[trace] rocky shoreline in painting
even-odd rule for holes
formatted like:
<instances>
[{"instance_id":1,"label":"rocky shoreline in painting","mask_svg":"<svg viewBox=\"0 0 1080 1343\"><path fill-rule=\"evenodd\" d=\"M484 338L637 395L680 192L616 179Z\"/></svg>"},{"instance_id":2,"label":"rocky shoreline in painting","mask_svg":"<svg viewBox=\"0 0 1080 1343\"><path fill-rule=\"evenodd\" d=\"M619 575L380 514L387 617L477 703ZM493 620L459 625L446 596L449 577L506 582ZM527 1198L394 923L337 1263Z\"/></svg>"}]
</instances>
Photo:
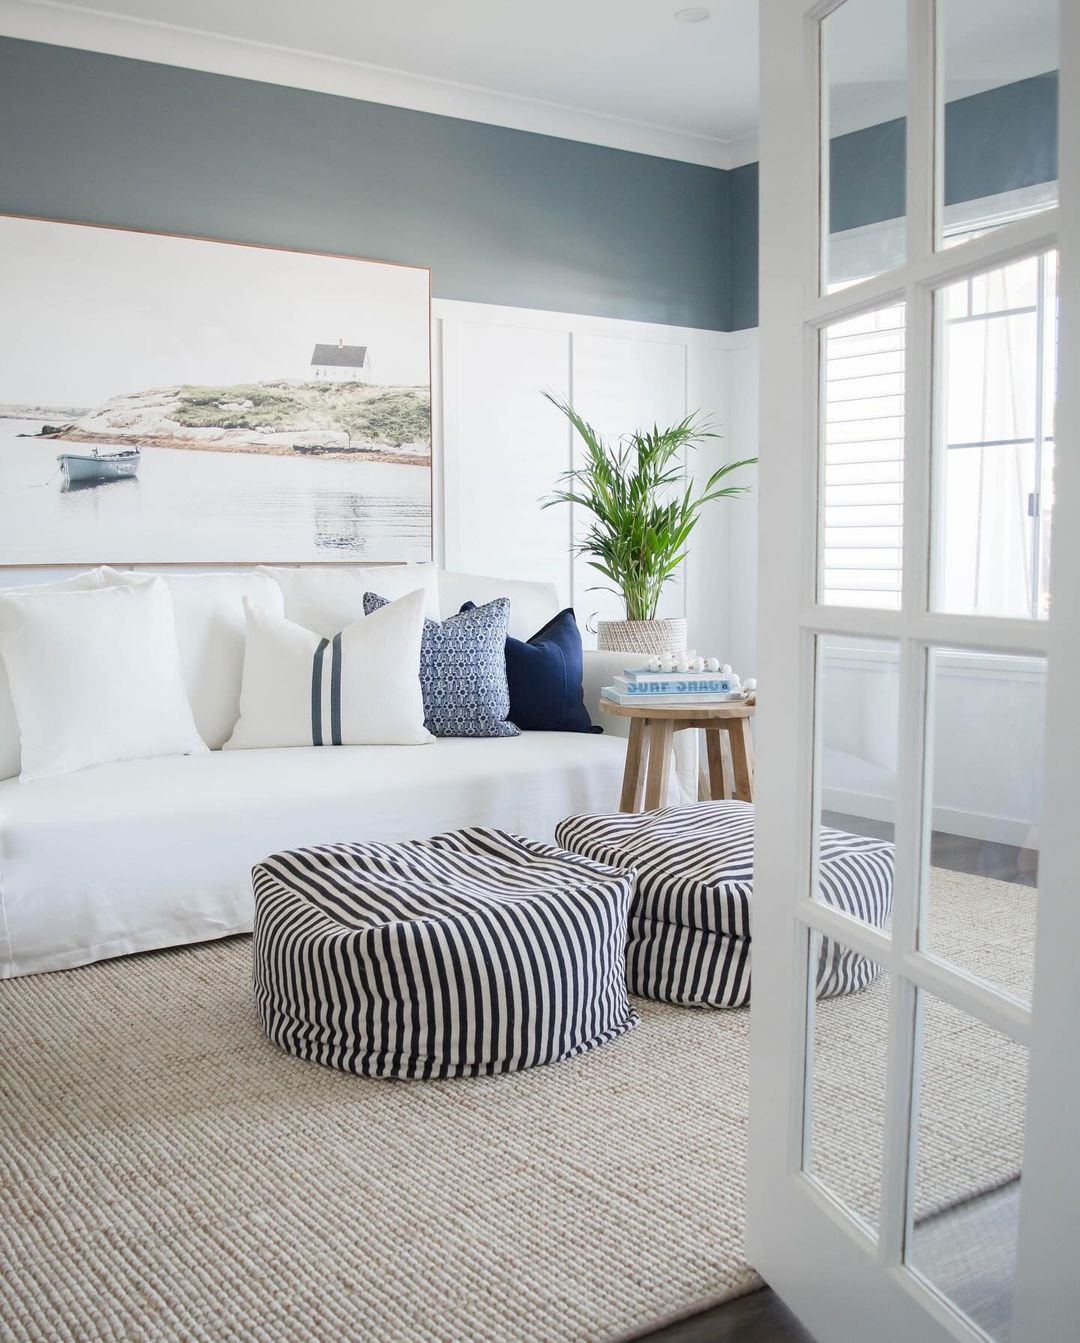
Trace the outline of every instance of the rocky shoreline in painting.
<instances>
[{"instance_id":1,"label":"rocky shoreline in painting","mask_svg":"<svg viewBox=\"0 0 1080 1343\"><path fill-rule=\"evenodd\" d=\"M218 387L179 385L120 395L65 422L46 410L40 436L51 441L127 447L161 447L220 452L321 458L430 466L431 448L428 387L283 380Z\"/></svg>"}]
</instances>

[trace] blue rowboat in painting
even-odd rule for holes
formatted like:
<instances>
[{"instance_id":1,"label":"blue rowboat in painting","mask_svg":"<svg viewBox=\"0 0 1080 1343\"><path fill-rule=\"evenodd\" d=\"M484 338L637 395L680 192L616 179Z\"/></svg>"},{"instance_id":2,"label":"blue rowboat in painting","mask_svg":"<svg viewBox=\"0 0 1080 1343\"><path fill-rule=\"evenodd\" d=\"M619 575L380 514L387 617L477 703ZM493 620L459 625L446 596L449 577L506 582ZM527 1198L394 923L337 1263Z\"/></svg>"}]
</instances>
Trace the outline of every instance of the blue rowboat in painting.
<instances>
[{"instance_id":1,"label":"blue rowboat in painting","mask_svg":"<svg viewBox=\"0 0 1080 1343\"><path fill-rule=\"evenodd\" d=\"M85 454L69 453L59 455L57 459L63 471L65 483L70 486L106 483L112 481L137 477L141 458L140 449L124 449L115 453L101 454L95 449Z\"/></svg>"}]
</instances>

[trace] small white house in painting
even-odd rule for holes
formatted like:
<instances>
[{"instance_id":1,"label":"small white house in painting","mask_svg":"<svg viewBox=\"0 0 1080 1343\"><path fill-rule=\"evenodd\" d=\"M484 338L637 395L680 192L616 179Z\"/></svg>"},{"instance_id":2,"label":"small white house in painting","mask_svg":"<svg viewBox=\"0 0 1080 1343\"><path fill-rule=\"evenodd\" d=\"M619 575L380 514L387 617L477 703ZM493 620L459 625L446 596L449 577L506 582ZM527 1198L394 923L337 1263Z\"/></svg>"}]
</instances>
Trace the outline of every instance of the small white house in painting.
<instances>
[{"instance_id":1,"label":"small white house in painting","mask_svg":"<svg viewBox=\"0 0 1080 1343\"><path fill-rule=\"evenodd\" d=\"M367 346L347 345L340 338L336 344L315 344L310 363L313 377L317 379L331 379L341 381L368 382L370 377L370 366Z\"/></svg>"}]
</instances>

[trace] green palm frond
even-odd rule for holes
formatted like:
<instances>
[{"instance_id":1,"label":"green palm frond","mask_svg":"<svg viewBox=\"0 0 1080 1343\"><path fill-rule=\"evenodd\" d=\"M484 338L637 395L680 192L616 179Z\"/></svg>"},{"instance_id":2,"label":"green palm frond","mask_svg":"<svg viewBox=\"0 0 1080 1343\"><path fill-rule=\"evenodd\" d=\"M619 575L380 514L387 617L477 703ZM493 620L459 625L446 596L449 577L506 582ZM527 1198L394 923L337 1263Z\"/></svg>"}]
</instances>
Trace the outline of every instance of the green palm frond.
<instances>
[{"instance_id":1,"label":"green palm frond","mask_svg":"<svg viewBox=\"0 0 1080 1343\"><path fill-rule=\"evenodd\" d=\"M566 401L547 391L542 394L565 415L584 445L584 464L561 474L551 495L541 501L544 508L567 502L591 513L589 525L574 547L601 574L613 582L625 601L627 620L653 620L662 591L686 557L688 542L704 505L721 498L734 498L749 492L750 485L724 483L732 473L757 463L756 457L719 466L702 485L688 479L686 453L706 441L720 437L696 412L664 430L654 425L610 443Z\"/></svg>"}]
</instances>

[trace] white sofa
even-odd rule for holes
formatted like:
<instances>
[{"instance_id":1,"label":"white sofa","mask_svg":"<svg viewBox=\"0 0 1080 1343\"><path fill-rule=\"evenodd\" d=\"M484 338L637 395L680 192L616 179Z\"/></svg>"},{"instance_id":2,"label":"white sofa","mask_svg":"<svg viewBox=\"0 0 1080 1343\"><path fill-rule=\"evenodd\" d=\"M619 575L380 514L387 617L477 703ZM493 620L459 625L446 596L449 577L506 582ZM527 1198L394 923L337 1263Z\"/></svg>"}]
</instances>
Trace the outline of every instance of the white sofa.
<instances>
[{"instance_id":1,"label":"white sofa","mask_svg":"<svg viewBox=\"0 0 1080 1343\"><path fill-rule=\"evenodd\" d=\"M252 912L250 870L255 862L280 849L348 840L397 840L469 825L493 826L550 841L557 821L570 813L612 810L617 804L625 750L620 721L598 714L599 690L627 660L625 655L588 652L586 656L586 703L604 735L534 732L507 739L440 739L428 747L366 746L213 752L111 764L29 783L11 777L0 781L0 978L71 967L114 956L249 931ZM512 583L512 634L527 638L560 607L554 585ZM466 599L486 601L509 587L500 580L441 573L438 584L440 612L450 614ZM691 794L697 772L690 741L682 743L672 797ZM209 665L221 676L221 659L188 659L189 669ZM205 651L207 631L187 631Z\"/></svg>"}]
</instances>

